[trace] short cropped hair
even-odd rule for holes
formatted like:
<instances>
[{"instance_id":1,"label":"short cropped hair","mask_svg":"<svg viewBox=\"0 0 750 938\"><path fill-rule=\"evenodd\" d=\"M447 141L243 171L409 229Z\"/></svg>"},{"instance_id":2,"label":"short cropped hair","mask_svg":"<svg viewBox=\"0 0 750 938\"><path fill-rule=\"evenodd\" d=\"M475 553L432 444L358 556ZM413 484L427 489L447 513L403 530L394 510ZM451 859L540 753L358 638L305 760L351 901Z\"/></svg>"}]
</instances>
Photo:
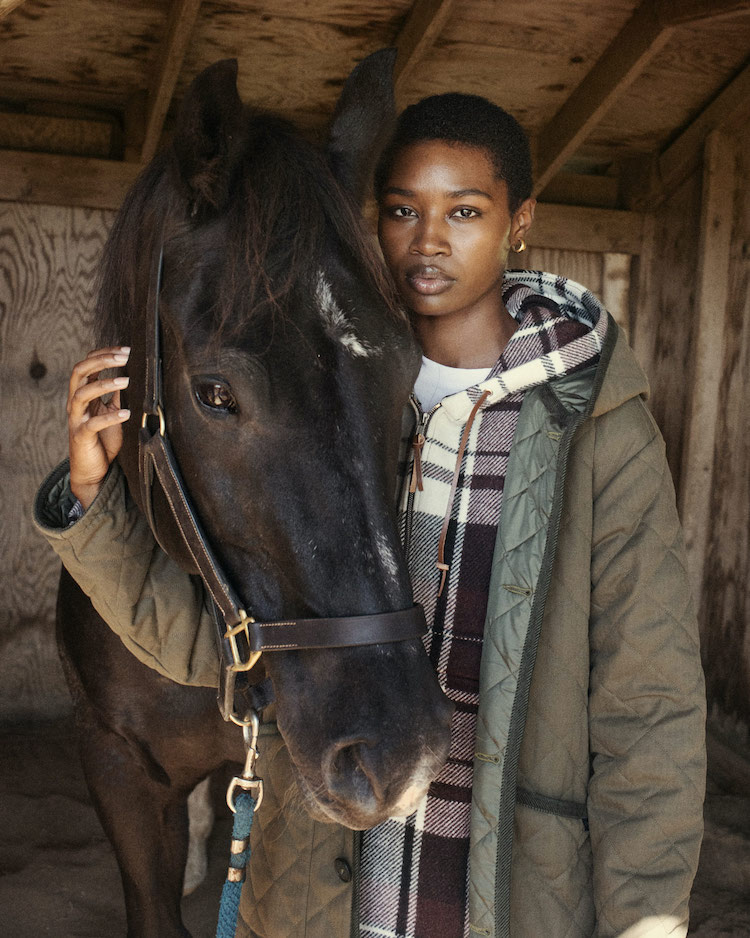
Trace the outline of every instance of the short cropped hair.
<instances>
[{"instance_id":1,"label":"short cropped hair","mask_svg":"<svg viewBox=\"0 0 750 938\"><path fill-rule=\"evenodd\" d=\"M376 199L380 200L397 155L410 145L426 141L443 141L484 149L488 154L498 177L507 183L509 210L514 213L524 200L530 197L532 190L531 156L527 135L515 118L498 106L481 96L461 93L446 93L427 97L406 108L398 118L393 134L376 166L374 184Z\"/></svg>"}]
</instances>

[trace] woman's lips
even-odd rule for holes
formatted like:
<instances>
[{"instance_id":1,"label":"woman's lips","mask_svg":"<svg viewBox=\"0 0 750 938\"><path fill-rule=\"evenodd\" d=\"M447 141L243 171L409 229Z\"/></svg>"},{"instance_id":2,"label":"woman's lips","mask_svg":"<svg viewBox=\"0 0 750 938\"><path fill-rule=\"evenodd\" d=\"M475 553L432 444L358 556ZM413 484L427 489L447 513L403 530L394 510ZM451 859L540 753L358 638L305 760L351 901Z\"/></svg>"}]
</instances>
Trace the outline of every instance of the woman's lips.
<instances>
[{"instance_id":1,"label":"woman's lips","mask_svg":"<svg viewBox=\"0 0 750 938\"><path fill-rule=\"evenodd\" d=\"M410 287L416 292L423 295L434 295L439 294L450 288L455 281L440 269L433 267L421 267L409 269L406 273L406 280Z\"/></svg>"}]
</instances>

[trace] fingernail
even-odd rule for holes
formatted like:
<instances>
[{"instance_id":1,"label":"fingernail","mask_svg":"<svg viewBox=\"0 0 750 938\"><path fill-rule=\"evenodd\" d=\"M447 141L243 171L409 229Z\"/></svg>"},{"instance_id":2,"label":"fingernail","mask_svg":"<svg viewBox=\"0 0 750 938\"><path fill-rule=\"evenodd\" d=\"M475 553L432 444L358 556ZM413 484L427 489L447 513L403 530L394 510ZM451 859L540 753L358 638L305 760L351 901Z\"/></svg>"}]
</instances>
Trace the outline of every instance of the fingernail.
<instances>
[{"instance_id":1,"label":"fingernail","mask_svg":"<svg viewBox=\"0 0 750 938\"><path fill-rule=\"evenodd\" d=\"M122 350L120 351L126 354L129 354L132 348L128 346L124 346L119 348Z\"/></svg>"},{"instance_id":2,"label":"fingernail","mask_svg":"<svg viewBox=\"0 0 750 938\"><path fill-rule=\"evenodd\" d=\"M125 419L129 418L130 414L130 410L128 409L123 409L118 411L118 416L124 419Z\"/></svg>"},{"instance_id":3,"label":"fingernail","mask_svg":"<svg viewBox=\"0 0 750 938\"><path fill-rule=\"evenodd\" d=\"M118 388L122 388L127 386L129 382L129 377L115 377L112 382L113 386Z\"/></svg>"},{"instance_id":4,"label":"fingernail","mask_svg":"<svg viewBox=\"0 0 750 938\"><path fill-rule=\"evenodd\" d=\"M115 353L113 356L114 361L120 363L124 363L128 361L128 355L119 353Z\"/></svg>"}]
</instances>

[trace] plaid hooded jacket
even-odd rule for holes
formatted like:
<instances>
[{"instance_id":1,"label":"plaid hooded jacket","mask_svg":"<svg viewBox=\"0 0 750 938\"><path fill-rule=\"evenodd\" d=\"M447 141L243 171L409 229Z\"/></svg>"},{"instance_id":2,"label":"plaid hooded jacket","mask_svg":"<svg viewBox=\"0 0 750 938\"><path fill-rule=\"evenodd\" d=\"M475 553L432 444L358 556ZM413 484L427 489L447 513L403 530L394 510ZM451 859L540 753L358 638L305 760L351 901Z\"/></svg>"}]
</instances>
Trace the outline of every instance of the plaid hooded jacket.
<instances>
[{"instance_id":1,"label":"plaid hooded jacket","mask_svg":"<svg viewBox=\"0 0 750 938\"><path fill-rule=\"evenodd\" d=\"M468 806L469 864L466 934L505 938L651 936L685 936L687 905L700 847L705 760L703 736L705 706L696 627L679 524L662 439L643 402L648 386L617 326L584 289L553 276L515 272L508 280L531 290L598 333L602 341L594 364L585 356L524 386L504 475L501 518L492 538L471 759L471 794ZM185 605L185 576L171 566L152 567L153 542L145 523L133 511L116 467L85 517L66 530L59 527L60 506L65 500L64 469L52 474L37 496L37 523L114 630L140 659L182 683L214 683L216 667L213 633L197 608L174 613L169 641L160 640L157 624L145 622L153 594L177 609ZM342 938L359 936L363 894L362 838L336 826L316 824L289 805L285 795L293 780L284 744L269 722L257 771L266 779L266 800L253 829L253 860L243 897L241 935L263 938ZM128 528L128 552L112 533ZM437 544L442 523L438 512L431 523ZM482 394L466 393L469 413ZM460 528L459 497L452 537ZM431 931L418 938L441 938L443 932ZM450 598L450 571L442 596ZM391 935L387 922L378 934Z\"/></svg>"}]
</instances>

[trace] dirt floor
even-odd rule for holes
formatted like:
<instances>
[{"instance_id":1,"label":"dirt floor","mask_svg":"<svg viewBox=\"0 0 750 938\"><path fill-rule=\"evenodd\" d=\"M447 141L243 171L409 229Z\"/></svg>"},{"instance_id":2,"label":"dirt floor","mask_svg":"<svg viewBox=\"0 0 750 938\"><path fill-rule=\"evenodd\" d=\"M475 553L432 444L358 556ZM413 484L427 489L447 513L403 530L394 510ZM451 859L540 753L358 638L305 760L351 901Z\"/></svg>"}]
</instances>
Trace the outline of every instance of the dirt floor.
<instances>
[{"instance_id":1,"label":"dirt floor","mask_svg":"<svg viewBox=\"0 0 750 938\"><path fill-rule=\"evenodd\" d=\"M0 938L120 938L125 935L125 922L118 871L113 856L89 800L77 758L73 728L68 720L51 723L6 727L0 731ZM726 733L709 739L710 765L704 848L693 896L691 936L695 938L750 937L750 764L745 741ZM216 826L210 841L209 876L198 889L184 900L185 922L195 938L213 938L219 898L229 846L231 821L223 816Z\"/></svg>"}]
</instances>

